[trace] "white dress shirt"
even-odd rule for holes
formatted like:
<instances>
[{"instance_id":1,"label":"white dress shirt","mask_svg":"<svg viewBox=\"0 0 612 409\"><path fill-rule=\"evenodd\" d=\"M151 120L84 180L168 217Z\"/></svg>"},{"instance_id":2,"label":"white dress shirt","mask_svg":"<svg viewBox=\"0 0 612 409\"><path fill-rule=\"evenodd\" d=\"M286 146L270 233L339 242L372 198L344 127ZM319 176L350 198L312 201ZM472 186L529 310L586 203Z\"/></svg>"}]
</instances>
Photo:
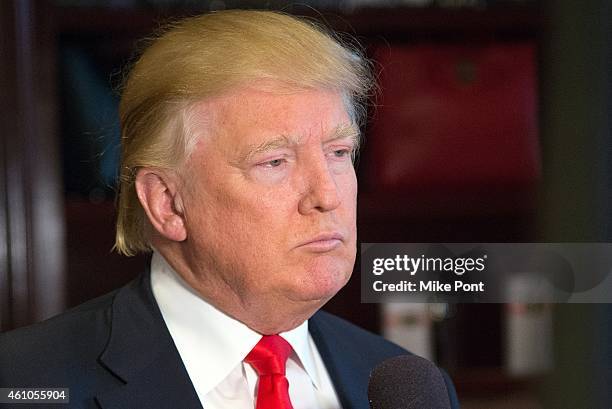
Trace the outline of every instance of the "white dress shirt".
<instances>
[{"instance_id":1,"label":"white dress shirt","mask_svg":"<svg viewBox=\"0 0 612 409\"><path fill-rule=\"evenodd\" d=\"M151 264L151 281L153 293L171 335L202 405L206 409L251 409L255 407L257 375L253 368L242 361L263 336L245 325L220 311L205 301L180 277L159 253L154 252ZM287 362L286 373L289 383L289 394L294 409L338 409L340 405L328 373L314 342L308 331L308 321L294 329L280 334L292 346L293 351Z\"/></svg>"}]
</instances>

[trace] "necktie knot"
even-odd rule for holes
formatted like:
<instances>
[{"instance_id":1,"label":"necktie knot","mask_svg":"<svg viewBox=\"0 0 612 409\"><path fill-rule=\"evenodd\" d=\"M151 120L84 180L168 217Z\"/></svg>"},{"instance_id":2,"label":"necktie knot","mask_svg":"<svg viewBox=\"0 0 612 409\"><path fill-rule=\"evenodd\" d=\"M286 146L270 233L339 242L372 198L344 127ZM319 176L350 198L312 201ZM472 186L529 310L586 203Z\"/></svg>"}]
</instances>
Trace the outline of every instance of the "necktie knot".
<instances>
[{"instance_id":1,"label":"necktie knot","mask_svg":"<svg viewBox=\"0 0 612 409\"><path fill-rule=\"evenodd\" d=\"M287 359L291 353L292 348L288 342L278 335L268 335L263 337L246 357L245 362L251 365L258 374L259 378L258 381L256 401L256 409L292 409L288 391L289 387L288 381L285 375L286 363Z\"/></svg>"},{"instance_id":2,"label":"necktie knot","mask_svg":"<svg viewBox=\"0 0 612 409\"><path fill-rule=\"evenodd\" d=\"M262 338L244 360L251 365L260 376L277 374L278 375L285 375L286 362L293 349L288 342L278 335L267 335Z\"/></svg>"}]
</instances>

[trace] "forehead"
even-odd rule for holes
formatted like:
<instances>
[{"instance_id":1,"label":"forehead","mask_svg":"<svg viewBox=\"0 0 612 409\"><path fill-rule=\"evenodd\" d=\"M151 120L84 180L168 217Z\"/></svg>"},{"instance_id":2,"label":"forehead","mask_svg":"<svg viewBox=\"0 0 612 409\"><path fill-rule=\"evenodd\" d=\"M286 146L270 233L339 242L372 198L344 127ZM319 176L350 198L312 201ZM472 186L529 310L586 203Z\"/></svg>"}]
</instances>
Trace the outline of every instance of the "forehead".
<instances>
[{"instance_id":1,"label":"forehead","mask_svg":"<svg viewBox=\"0 0 612 409\"><path fill-rule=\"evenodd\" d=\"M207 135L202 139L204 144L212 143L221 145L246 146L260 143L281 136L300 143L330 137L340 129L345 135L349 129L357 133L357 127L352 123L347 107L346 100L339 91L312 89L276 89L256 87L244 87L198 103L195 107L195 131Z\"/></svg>"}]
</instances>

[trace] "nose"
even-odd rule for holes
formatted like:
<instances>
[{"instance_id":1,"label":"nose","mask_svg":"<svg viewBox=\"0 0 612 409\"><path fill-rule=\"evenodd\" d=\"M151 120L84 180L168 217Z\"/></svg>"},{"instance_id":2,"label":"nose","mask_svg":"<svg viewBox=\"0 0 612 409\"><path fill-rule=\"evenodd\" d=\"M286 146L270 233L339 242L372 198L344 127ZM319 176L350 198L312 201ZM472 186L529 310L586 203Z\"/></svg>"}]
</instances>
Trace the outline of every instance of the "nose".
<instances>
[{"instance_id":1,"label":"nose","mask_svg":"<svg viewBox=\"0 0 612 409\"><path fill-rule=\"evenodd\" d=\"M326 161L311 162L305 166L308 169L305 171L304 182L305 189L299 202L298 207L299 212L305 215L314 212L326 212L331 211L339 207L341 203L341 199L336 180Z\"/></svg>"}]
</instances>

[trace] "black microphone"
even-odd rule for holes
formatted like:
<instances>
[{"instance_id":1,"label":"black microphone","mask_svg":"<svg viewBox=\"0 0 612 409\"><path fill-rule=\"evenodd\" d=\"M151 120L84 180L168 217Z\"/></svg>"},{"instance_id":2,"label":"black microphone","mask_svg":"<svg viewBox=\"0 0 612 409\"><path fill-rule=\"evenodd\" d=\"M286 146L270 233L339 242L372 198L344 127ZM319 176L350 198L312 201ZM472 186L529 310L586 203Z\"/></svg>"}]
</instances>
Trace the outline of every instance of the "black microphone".
<instances>
[{"instance_id":1,"label":"black microphone","mask_svg":"<svg viewBox=\"0 0 612 409\"><path fill-rule=\"evenodd\" d=\"M402 355L385 360L372 371L368 386L368 396L371 409L451 409L447 388L442 375L439 369L429 361L420 357L412 355Z\"/></svg>"}]
</instances>

